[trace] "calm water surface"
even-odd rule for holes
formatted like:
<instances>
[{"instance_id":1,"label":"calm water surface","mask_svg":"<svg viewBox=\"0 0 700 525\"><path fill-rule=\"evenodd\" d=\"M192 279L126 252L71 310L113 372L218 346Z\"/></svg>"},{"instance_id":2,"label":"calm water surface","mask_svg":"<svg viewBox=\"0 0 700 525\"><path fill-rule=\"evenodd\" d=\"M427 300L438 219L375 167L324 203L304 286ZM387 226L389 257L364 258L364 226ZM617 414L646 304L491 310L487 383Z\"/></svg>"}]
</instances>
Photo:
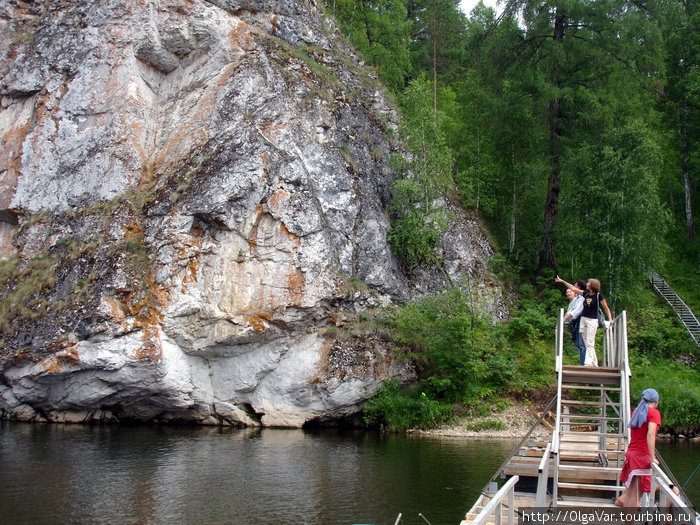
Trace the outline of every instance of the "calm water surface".
<instances>
[{"instance_id":1,"label":"calm water surface","mask_svg":"<svg viewBox=\"0 0 700 525\"><path fill-rule=\"evenodd\" d=\"M362 432L214 428L46 425L0 422L0 524L44 523L244 524L393 524L399 512L403 513L403 524L426 524L418 515L419 511L434 525L457 525L498 466L519 442L514 440L413 437ZM662 452L668 463L679 465L677 477L682 484L700 459L700 445L662 445Z\"/></svg>"}]
</instances>

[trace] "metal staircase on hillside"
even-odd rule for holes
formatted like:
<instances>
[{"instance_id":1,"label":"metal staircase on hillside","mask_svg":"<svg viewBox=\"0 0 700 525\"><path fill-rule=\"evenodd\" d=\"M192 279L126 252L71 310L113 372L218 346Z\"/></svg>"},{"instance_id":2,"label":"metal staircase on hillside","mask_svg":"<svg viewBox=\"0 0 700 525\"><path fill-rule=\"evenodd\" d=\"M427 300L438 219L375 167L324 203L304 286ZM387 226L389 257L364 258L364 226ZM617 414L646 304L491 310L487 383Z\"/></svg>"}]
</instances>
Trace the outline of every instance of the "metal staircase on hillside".
<instances>
[{"instance_id":1,"label":"metal staircase on hillside","mask_svg":"<svg viewBox=\"0 0 700 525\"><path fill-rule=\"evenodd\" d=\"M655 272L652 272L650 276L651 283L654 288L666 301L676 313L690 334L697 346L700 347L700 323L697 318L681 298L677 295L663 278Z\"/></svg>"}]
</instances>

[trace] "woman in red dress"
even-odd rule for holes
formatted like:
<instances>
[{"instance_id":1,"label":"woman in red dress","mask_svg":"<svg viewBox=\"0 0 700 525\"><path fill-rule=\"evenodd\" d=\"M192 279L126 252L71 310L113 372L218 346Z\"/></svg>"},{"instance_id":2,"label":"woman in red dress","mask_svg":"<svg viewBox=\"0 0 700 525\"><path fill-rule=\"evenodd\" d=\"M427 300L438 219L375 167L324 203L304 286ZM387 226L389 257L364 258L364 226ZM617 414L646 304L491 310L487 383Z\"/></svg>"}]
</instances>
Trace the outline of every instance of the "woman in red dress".
<instances>
[{"instance_id":1,"label":"woman in red dress","mask_svg":"<svg viewBox=\"0 0 700 525\"><path fill-rule=\"evenodd\" d=\"M661 415L657 409L659 400L659 396L656 390L650 388L643 391L641 401L632 414L629 425L630 429L630 442L627 449L620 479L625 485L626 489L625 493L615 501L615 505L630 508L639 508L641 493L649 493L651 486L651 463L659 464L655 452L655 445L656 437L661 421Z\"/></svg>"}]
</instances>

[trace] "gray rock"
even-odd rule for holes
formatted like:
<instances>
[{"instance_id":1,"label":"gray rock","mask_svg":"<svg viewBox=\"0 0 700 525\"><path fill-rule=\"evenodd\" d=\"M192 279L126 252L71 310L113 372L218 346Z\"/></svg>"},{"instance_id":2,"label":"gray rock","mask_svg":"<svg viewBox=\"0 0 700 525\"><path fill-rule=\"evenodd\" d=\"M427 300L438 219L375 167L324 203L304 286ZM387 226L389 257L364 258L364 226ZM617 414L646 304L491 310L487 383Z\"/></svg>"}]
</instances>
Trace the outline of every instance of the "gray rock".
<instances>
[{"instance_id":1,"label":"gray rock","mask_svg":"<svg viewBox=\"0 0 700 525\"><path fill-rule=\"evenodd\" d=\"M17 257L0 291L0 302L21 299L34 310L11 309L0 333L0 415L11 418L68 422L134 420L234 425L300 426L306 423L354 416L370 393L389 377L414 380L412 367L396 360L386 342L370 340L349 348L323 333L342 317L432 291L463 278L487 297L497 318L503 313L500 287L489 282L485 266L492 251L476 223L462 214L443 242L444 273L425 268L406 276L386 240L390 223L386 213L394 175L386 162L396 149L383 130L396 127L397 114L377 87L363 84L360 61L341 42L312 2L205 0L183 3L154 0L136 3L108 0L23 7L24 3L5 4L8 23L0 26L0 43L10 43L20 27L31 28L15 54L6 53L0 65L0 135L6 143L0 159L0 258ZM353 291L347 282L351 278L368 284ZM20 285L32 276L33 291Z\"/></svg>"}]
</instances>

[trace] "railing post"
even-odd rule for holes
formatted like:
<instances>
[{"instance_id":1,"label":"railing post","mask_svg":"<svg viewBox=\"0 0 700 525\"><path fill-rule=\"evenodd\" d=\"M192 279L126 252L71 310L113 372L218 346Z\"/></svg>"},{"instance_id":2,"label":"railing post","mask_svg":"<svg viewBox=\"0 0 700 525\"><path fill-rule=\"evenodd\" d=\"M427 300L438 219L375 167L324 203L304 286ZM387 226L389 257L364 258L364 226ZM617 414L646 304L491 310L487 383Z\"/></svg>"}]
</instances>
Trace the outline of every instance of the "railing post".
<instances>
[{"instance_id":1,"label":"railing post","mask_svg":"<svg viewBox=\"0 0 700 525\"><path fill-rule=\"evenodd\" d=\"M515 486L519 479L519 476L515 475L510 478L492 498L490 502L485 506L471 523L474 525L484 525L489 517L493 514L496 524L501 524L502 502L505 496L508 495L508 504L510 508L508 521L509 525L513 525L513 512L515 500L514 495ZM461 522L466 524L466 521Z\"/></svg>"},{"instance_id":2,"label":"railing post","mask_svg":"<svg viewBox=\"0 0 700 525\"><path fill-rule=\"evenodd\" d=\"M513 489L509 494L508 501L508 525L514 525L514 519L515 497L515 493Z\"/></svg>"},{"instance_id":3,"label":"railing post","mask_svg":"<svg viewBox=\"0 0 700 525\"><path fill-rule=\"evenodd\" d=\"M552 445L550 442L544 452L538 468L538 482L537 486L535 507L540 508L546 507L546 494L550 468L550 456Z\"/></svg>"}]
</instances>

